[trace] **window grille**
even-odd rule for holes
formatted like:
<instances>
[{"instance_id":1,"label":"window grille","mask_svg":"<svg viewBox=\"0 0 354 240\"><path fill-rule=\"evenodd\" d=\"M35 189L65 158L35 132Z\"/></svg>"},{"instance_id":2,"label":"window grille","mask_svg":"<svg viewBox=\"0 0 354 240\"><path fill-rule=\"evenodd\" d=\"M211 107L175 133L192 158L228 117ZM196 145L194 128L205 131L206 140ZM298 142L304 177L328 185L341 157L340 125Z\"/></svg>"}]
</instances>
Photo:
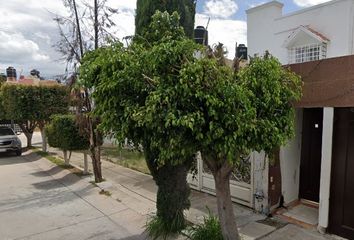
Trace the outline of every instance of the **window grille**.
<instances>
[{"instance_id":1,"label":"window grille","mask_svg":"<svg viewBox=\"0 0 354 240\"><path fill-rule=\"evenodd\" d=\"M326 53L327 51L326 44L311 44L309 45L297 46L289 49L289 63L293 64L294 63L301 63L310 61L314 61L326 58Z\"/></svg>"}]
</instances>

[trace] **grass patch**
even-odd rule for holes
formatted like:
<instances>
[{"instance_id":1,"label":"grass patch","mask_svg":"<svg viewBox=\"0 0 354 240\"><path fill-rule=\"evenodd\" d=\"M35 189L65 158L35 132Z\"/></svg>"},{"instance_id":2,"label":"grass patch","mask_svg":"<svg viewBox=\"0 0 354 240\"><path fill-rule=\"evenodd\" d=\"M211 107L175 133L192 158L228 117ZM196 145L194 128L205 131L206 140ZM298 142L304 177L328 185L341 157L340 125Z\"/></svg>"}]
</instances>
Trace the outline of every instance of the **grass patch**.
<instances>
[{"instance_id":1,"label":"grass patch","mask_svg":"<svg viewBox=\"0 0 354 240\"><path fill-rule=\"evenodd\" d=\"M116 164L147 174L151 174L147 166L145 160L144 155L143 153L136 150L130 150L115 146L103 146L102 149L102 158Z\"/></svg>"},{"instance_id":2,"label":"grass patch","mask_svg":"<svg viewBox=\"0 0 354 240\"><path fill-rule=\"evenodd\" d=\"M63 169L67 169L68 170L72 173L79 177L85 176L81 170L70 165L66 165L64 161L61 159L50 154L51 153L44 152L40 150L37 148L31 148L31 150L40 156L45 158L59 167Z\"/></svg>"},{"instance_id":3,"label":"grass patch","mask_svg":"<svg viewBox=\"0 0 354 240\"><path fill-rule=\"evenodd\" d=\"M58 166L64 169L73 169L74 167L70 165L66 165L64 161L59 158L56 157L49 154L49 153L41 151L35 148L31 150L40 156L47 159Z\"/></svg>"}]
</instances>

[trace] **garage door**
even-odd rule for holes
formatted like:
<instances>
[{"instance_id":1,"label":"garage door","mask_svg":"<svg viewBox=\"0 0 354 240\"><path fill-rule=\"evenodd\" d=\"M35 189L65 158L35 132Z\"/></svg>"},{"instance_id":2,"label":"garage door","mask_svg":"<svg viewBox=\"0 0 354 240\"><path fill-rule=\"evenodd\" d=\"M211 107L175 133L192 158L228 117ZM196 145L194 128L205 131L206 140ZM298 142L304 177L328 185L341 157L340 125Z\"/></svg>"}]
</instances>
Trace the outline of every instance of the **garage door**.
<instances>
[{"instance_id":1,"label":"garage door","mask_svg":"<svg viewBox=\"0 0 354 240\"><path fill-rule=\"evenodd\" d=\"M335 109L334 128L333 134L332 171L331 187L330 206L330 223L329 230L333 233L349 239L354 239L354 108L340 108Z\"/></svg>"}]
</instances>

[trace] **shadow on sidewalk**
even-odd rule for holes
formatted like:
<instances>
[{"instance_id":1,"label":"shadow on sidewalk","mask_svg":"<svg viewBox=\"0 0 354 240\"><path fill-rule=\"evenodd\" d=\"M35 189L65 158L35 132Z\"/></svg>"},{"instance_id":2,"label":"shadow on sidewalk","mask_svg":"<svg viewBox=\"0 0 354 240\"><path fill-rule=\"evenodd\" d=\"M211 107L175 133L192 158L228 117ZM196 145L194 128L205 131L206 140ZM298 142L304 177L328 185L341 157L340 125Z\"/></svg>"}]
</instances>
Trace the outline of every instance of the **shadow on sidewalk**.
<instances>
[{"instance_id":1,"label":"shadow on sidewalk","mask_svg":"<svg viewBox=\"0 0 354 240\"><path fill-rule=\"evenodd\" d=\"M13 153L11 152L7 152L5 153L0 153L0 166L3 165L8 165L25 163L30 162L36 161L40 159L41 158L39 155L32 153L27 154L22 156L17 156Z\"/></svg>"},{"instance_id":2,"label":"shadow on sidewalk","mask_svg":"<svg viewBox=\"0 0 354 240\"><path fill-rule=\"evenodd\" d=\"M39 171L31 173L31 175L41 177L46 177L50 175L54 175L64 170L62 169L64 168L62 168L58 166L55 166L50 169L48 170Z\"/></svg>"}]
</instances>

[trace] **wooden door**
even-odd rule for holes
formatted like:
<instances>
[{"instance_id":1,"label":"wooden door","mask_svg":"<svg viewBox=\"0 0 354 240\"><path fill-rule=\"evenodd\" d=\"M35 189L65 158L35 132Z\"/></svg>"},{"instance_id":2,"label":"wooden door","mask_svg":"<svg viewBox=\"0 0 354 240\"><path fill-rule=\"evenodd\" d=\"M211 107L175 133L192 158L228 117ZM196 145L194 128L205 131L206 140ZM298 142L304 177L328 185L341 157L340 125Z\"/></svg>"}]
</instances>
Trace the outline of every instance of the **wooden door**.
<instances>
[{"instance_id":1,"label":"wooden door","mask_svg":"<svg viewBox=\"0 0 354 240\"><path fill-rule=\"evenodd\" d=\"M339 108L335 110L335 114L333 134L332 169L330 203L329 228L330 232L349 239L354 239L354 108Z\"/></svg>"},{"instance_id":2,"label":"wooden door","mask_svg":"<svg viewBox=\"0 0 354 240\"><path fill-rule=\"evenodd\" d=\"M322 147L323 113L323 108L310 108L308 109L304 109L303 116L302 146L301 153L300 176L300 198L316 202L319 202L320 175L321 171L321 155Z\"/></svg>"}]
</instances>

